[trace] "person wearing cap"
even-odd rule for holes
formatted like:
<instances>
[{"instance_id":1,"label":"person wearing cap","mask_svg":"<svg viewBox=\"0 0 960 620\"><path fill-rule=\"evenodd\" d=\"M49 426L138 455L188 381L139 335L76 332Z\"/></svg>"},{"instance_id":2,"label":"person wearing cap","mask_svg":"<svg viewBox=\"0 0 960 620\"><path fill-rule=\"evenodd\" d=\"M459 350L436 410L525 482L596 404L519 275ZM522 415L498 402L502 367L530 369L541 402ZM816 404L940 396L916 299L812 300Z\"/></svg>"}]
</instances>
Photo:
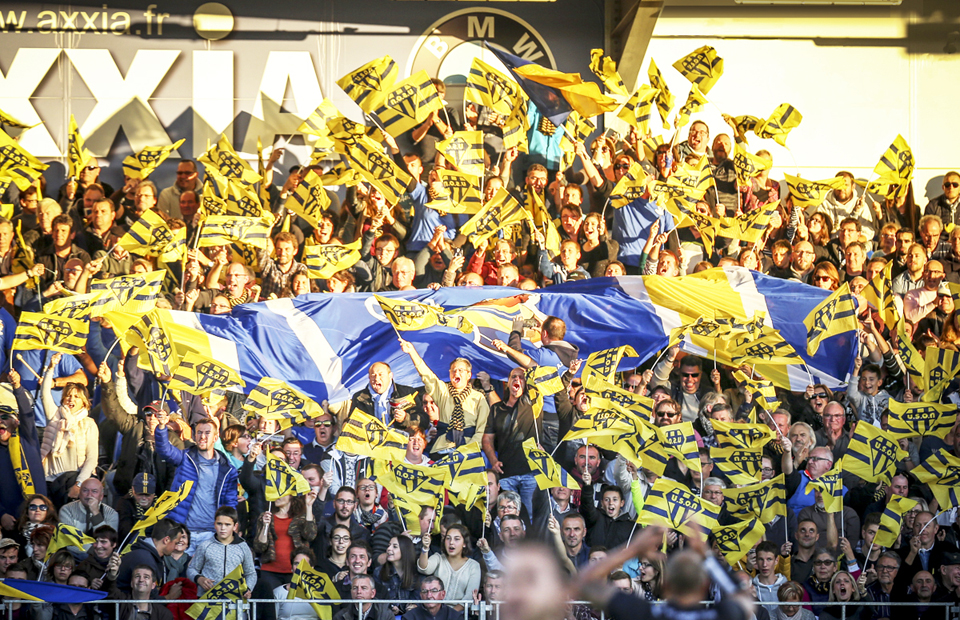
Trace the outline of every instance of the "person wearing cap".
<instances>
[{"instance_id":1,"label":"person wearing cap","mask_svg":"<svg viewBox=\"0 0 960 620\"><path fill-rule=\"evenodd\" d=\"M20 546L16 541L11 538L2 538L0 541L0 578L4 578L8 569L18 562Z\"/></svg>"},{"instance_id":2,"label":"person wearing cap","mask_svg":"<svg viewBox=\"0 0 960 620\"><path fill-rule=\"evenodd\" d=\"M938 293L932 311L928 312L916 325L913 333L925 335L931 334L937 338L941 336L946 318L955 310L955 303L950 289L946 283L941 283L938 289Z\"/></svg>"},{"instance_id":3,"label":"person wearing cap","mask_svg":"<svg viewBox=\"0 0 960 620\"><path fill-rule=\"evenodd\" d=\"M923 282L922 286L909 291L903 296L903 316L909 322L915 324L935 308L941 284L944 278L944 271L943 264L938 260L929 260L925 265L922 276Z\"/></svg>"},{"instance_id":4,"label":"person wearing cap","mask_svg":"<svg viewBox=\"0 0 960 620\"><path fill-rule=\"evenodd\" d=\"M944 553L941 567L937 574L938 579L940 583L939 589L941 590L939 600L949 600L960 602L960 551L952 551Z\"/></svg>"},{"instance_id":5,"label":"person wearing cap","mask_svg":"<svg viewBox=\"0 0 960 620\"><path fill-rule=\"evenodd\" d=\"M143 516L147 509L151 507L156 498L156 478L151 474L144 472L135 475L129 494L119 499L117 505L119 517L119 525L118 534L121 539L125 538L132 528Z\"/></svg>"},{"instance_id":6,"label":"person wearing cap","mask_svg":"<svg viewBox=\"0 0 960 620\"><path fill-rule=\"evenodd\" d=\"M32 493L46 495L47 489L40 453L40 445L36 426L34 420L33 406L27 393L20 381L20 375L14 370L10 370L8 375L17 402L16 409L6 404L0 405L0 527L7 532L14 532L21 505L29 493L24 493L24 486L28 481L33 487ZM15 462L25 465L30 475L17 478ZM20 445L20 456L11 454L11 443Z\"/></svg>"},{"instance_id":7,"label":"person wearing cap","mask_svg":"<svg viewBox=\"0 0 960 620\"><path fill-rule=\"evenodd\" d=\"M68 503L63 506L59 513L60 522L75 527L87 535L92 535L95 530L103 525L107 525L117 531L119 524L119 519L117 511L109 505L103 502L104 492L103 484L97 478L89 477L80 484L79 499Z\"/></svg>"}]
</instances>

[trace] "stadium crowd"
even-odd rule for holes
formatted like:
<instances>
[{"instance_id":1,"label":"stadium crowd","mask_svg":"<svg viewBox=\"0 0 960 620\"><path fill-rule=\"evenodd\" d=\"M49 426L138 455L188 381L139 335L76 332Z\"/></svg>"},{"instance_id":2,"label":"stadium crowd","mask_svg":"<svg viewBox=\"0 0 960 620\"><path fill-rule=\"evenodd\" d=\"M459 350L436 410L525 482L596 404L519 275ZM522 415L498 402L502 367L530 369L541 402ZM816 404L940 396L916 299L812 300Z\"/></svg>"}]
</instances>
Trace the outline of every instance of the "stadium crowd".
<instances>
[{"instance_id":1,"label":"stadium crowd","mask_svg":"<svg viewBox=\"0 0 960 620\"><path fill-rule=\"evenodd\" d=\"M941 449L960 464L960 431L899 439L905 454L891 479L874 483L845 472L842 510L830 513L814 483L847 453L857 422L887 428L890 401L915 402L924 394L899 359L905 336L919 349L960 347L960 322L948 283L960 283L960 173L945 175L942 195L921 206L911 191L882 197L862 190L849 172L819 206L796 207L786 186L764 174L741 186L732 170L733 135L694 121L683 139L646 153L637 130L621 137L610 131L575 146L578 163L559 173L561 131L531 110L530 154L502 148L504 118L469 103L465 118L445 107L385 149L413 179L395 204L371 184L327 189L331 204L315 227L284 206L308 173L329 171L329 162L277 172L283 149L275 149L266 166L273 226L267 248L245 263L227 246L198 248L204 173L195 160L181 160L170 188L128 177L117 191L102 182L96 159L60 189L39 183L14 194L14 218L0 221L0 283L6 336L5 379L12 393L0 413L0 578L39 580L99 590L131 604L119 607L124 619L182 617L187 606L136 601L195 599L240 567L251 598L279 600L257 608L265 620L317 618L315 608L286 597L300 561L331 577L341 598L406 601L364 607L364 616L425 620L454 618L462 609L443 600L502 601L505 568L531 560L521 552L532 541L569 576L600 566L609 585L650 602L669 597L679 609L696 609L700 599L722 600L725 580L752 594L758 606L724 616L800 620L841 618L838 602L854 602L845 618L943 618L934 601L960 601L957 507L943 506L913 471ZM733 524L727 492L738 487L710 459L718 438L713 424L758 420L776 435L763 449L762 481L784 476L786 510L762 526L763 536L732 566L711 535L718 571L701 591L699 537L675 531L660 532L635 524L658 473L585 439L563 439L592 406L580 374L584 356L566 340L565 317L551 317L536 327L549 363L560 366L563 385L537 417L525 368L533 363L521 349L522 325L497 347L518 364L506 381L496 381L461 358L446 368L429 368L411 344L401 342L424 387L399 385L386 362L369 366L369 385L342 403L324 403L322 415L282 429L276 420L248 417L235 393L159 401L163 380L138 365L138 351L112 347L118 336L105 318L93 318L82 354L8 350L20 312L41 312L41 302L88 292L92 280L161 269L154 257L133 255L117 243L150 210L175 230L185 228L189 249L182 278L157 306L199 313L228 314L238 305L321 292L332 294L496 285L527 291L589 277L645 275L670 279L715 267L739 267L833 291L846 283L859 299L860 353L848 388L836 392L819 383L799 393L778 389L781 408L766 414L733 370L672 348L615 379L621 389L652 399L652 426L694 424L700 469L671 458L662 475L721 508L719 524ZM413 526L400 520L393 495L373 478L370 458L337 448L338 435L357 410L406 436L405 463L431 464L468 442L480 442L487 466L486 506L422 505ZM476 244L458 232L470 216L439 211L426 204L443 193L437 171L450 166L436 145L464 128L485 132L483 201L505 188L525 205L531 193L542 199L560 237L558 252L548 252L544 230L521 221ZM607 202L618 181L638 162L651 184L706 156L715 182L695 207L711 217L732 217L777 204L766 231L757 244L725 238L706 248L696 226L663 231L645 217L650 196L614 210ZM301 260L305 246L347 244L360 240L360 260L325 279L316 279ZM886 269L907 329L901 336L859 294ZM265 473L268 452L305 478L310 491L267 501ZM532 438L577 482L541 490L521 444ZM14 605L13 620L110 617L113 606ZM160 494L193 482L184 500L139 538L129 534ZM887 502L894 496L913 500L893 544L874 545ZM60 524L73 526L96 542L47 552ZM562 612L577 620L600 617L598 609L574 604ZM617 619L632 615L630 599L613 597L608 607ZM26 495L15 470L23 458L35 492ZM951 382L939 402L957 403L956 382ZM344 604L334 618L353 619L358 608ZM918 603L905 609L886 605L900 600Z\"/></svg>"}]
</instances>

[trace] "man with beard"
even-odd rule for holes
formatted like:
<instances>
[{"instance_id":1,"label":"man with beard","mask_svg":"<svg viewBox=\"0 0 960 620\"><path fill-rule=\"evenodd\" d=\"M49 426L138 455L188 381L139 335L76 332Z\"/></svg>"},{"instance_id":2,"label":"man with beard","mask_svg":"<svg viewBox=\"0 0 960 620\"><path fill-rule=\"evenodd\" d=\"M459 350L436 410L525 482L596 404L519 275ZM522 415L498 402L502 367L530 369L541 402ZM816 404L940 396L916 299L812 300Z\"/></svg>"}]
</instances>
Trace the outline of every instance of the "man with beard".
<instances>
[{"instance_id":1,"label":"man with beard","mask_svg":"<svg viewBox=\"0 0 960 620\"><path fill-rule=\"evenodd\" d=\"M341 428L353 411L358 410L376 418L387 426L392 426L405 430L415 427L424 429L429 427L429 421L423 413L421 395L422 390L395 383L391 367L384 362L375 362L368 369L369 385L353 395L352 400L330 407L331 412L338 418Z\"/></svg>"},{"instance_id":2,"label":"man with beard","mask_svg":"<svg viewBox=\"0 0 960 620\"><path fill-rule=\"evenodd\" d=\"M708 146L710 134L709 128L705 122L699 120L693 122L690 127L687 140L680 142L677 146L678 155L677 159L681 161L685 160L688 156L693 155L699 158L704 155L711 157L712 155Z\"/></svg>"},{"instance_id":3,"label":"man with beard","mask_svg":"<svg viewBox=\"0 0 960 620\"><path fill-rule=\"evenodd\" d=\"M182 218L187 217L181 211L180 206L182 194L187 191L200 192L203 184L199 177L196 162L188 159L179 161L177 169L175 184L162 190L157 201L158 211L171 218ZM189 226L191 220L185 220Z\"/></svg>"},{"instance_id":4,"label":"man with beard","mask_svg":"<svg viewBox=\"0 0 960 620\"><path fill-rule=\"evenodd\" d=\"M713 143L713 157L710 165L715 180L716 202L724 207L726 217L732 217L737 215L738 205L738 200L737 196L738 188L734 164L730 157L733 147L730 137L726 134L718 134Z\"/></svg>"},{"instance_id":5,"label":"man with beard","mask_svg":"<svg viewBox=\"0 0 960 620\"><path fill-rule=\"evenodd\" d=\"M857 194L855 190L856 184L854 175L846 171L840 171L835 175L845 180L842 188L833 190L819 207L808 209L808 215L818 212L823 213L829 216L835 227L831 234L837 233L841 222L848 218L856 219L869 244L876 237L877 225L876 216L872 209L867 206L864 200L858 200Z\"/></svg>"},{"instance_id":6,"label":"man with beard","mask_svg":"<svg viewBox=\"0 0 960 620\"><path fill-rule=\"evenodd\" d=\"M803 283L810 284L810 277L813 271L813 267L816 256L813 245L808 241L798 241L793 247L791 265L786 279L796 280Z\"/></svg>"}]
</instances>

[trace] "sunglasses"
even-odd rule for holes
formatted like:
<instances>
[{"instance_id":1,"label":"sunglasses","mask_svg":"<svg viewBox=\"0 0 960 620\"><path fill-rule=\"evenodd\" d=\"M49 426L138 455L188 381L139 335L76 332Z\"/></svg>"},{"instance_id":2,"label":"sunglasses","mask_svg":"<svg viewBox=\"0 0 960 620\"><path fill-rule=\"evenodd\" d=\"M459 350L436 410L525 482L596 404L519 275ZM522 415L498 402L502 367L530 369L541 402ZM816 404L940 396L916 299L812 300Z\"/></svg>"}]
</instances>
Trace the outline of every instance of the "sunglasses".
<instances>
[{"instance_id":1,"label":"sunglasses","mask_svg":"<svg viewBox=\"0 0 960 620\"><path fill-rule=\"evenodd\" d=\"M825 393L814 393L811 398L816 399L827 399L828 395Z\"/></svg>"},{"instance_id":2,"label":"sunglasses","mask_svg":"<svg viewBox=\"0 0 960 620\"><path fill-rule=\"evenodd\" d=\"M832 281L832 277L828 276L817 276L816 280L821 282L826 281Z\"/></svg>"},{"instance_id":3,"label":"sunglasses","mask_svg":"<svg viewBox=\"0 0 960 620\"><path fill-rule=\"evenodd\" d=\"M315 426L317 426L327 428L332 426L334 422L327 420L329 421L321 421L315 422Z\"/></svg>"},{"instance_id":4,"label":"sunglasses","mask_svg":"<svg viewBox=\"0 0 960 620\"><path fill-rule=\"evenodd\" d=\"M943 186L945 189L950 188L956 189L956 188L960 187L960 182L945 182L944 181Z\"/></svg>"},{"instance_id":5,"label":"sunglasses","mask_svg":"<svg viewBox=\"0 0 960 620\"><path fill-rule=\"evenodd\" d=\"M630 166L629 164L619 164L614 166L615 171L616 170L629 170Z\"/></svg>"},{"instance_id":6,"label":"sunglasses","mask_svg":"<svg viewBox=\"0 0 960 620\"><path fill-rule=\"evenodd\" d=\"M48 506L44 505L30 505L29 508L30 511L42 511L44 512L48 510Z\"/></svg>"},{"instance_id":7,"label":"sunglasses","mask_svg":"<svg viewBox=\"0 0 960 620\"><path fill-rule=\"evenodd\" d=\"M835 562L831 560L815 560L813 565L820 566L828 566L834 564Z\"/></svg>"},{"instance_id":8,"label":"sunglasses","mask_svg":"<svg viewBox=\"0 0 960 620\"><path fill-rule=\"evenodd\" d=\"M681 373L682 378L695 378L700 377L701 373L697 372L699 373Z\"/></svg>"}]
</instances>

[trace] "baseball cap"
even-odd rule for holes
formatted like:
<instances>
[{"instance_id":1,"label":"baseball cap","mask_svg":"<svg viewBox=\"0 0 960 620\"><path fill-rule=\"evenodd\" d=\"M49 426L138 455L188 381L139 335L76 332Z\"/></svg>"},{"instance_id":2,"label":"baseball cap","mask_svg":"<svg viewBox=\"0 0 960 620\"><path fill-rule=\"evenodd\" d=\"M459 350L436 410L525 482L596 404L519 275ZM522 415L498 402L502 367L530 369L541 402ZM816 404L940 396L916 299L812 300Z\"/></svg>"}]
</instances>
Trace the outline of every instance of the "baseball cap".
<instances>
[{"instance_id":1,"label":"baseball cap","mask_svg":"<svg viewBox=\"0 0 960 620\"><path fill-rule=\"evenodd\" d=\"M946 283L940 283L938 290L938 296L952 296L952 293L949 287Z\"/></svg>"},{"instance_id":2,"label":"baseball cap","mask_svg":"<svg viewBox=\"0 0 960 620\"><path fill-rule=\"evenodd\" d=\"M960 565L960 552L954 551L948 551L943 554L942 566L955 565Z\"/></svg>"},{"instance_id":3,"label":"baseball cap","mask_svg":"<svg viewBox=\"0 0 960 620\"><path fill-rule=\"evenodd\" d=\"M132 484L133 491L138 494L154 494L156 491L156 484L155 477L152 475L144 472L136 475Z\"/></svg>"},{"instance_id":4,"label":"baseball cap","mask_svg":"<svg viewBox=\"0 0 960 620\"><path fill-rule=\"evenodd\" d=\"M0 541L0 550L6 549L12 547L20 548L20 546L18 542L11 538L2 538Z\"/></svg>"},{"instance_id":5,"label":"baseball cap","mask_svg":"<svg viewBox=\"0 0 960 620\"><path fill-rule=\"evenodd\" d=\"M168 414L170 413L169 405L158 400L156 400L145 406L144 409L145 413L148 410L154 413L164 412Z\"/></svg>"}]
</instances>

